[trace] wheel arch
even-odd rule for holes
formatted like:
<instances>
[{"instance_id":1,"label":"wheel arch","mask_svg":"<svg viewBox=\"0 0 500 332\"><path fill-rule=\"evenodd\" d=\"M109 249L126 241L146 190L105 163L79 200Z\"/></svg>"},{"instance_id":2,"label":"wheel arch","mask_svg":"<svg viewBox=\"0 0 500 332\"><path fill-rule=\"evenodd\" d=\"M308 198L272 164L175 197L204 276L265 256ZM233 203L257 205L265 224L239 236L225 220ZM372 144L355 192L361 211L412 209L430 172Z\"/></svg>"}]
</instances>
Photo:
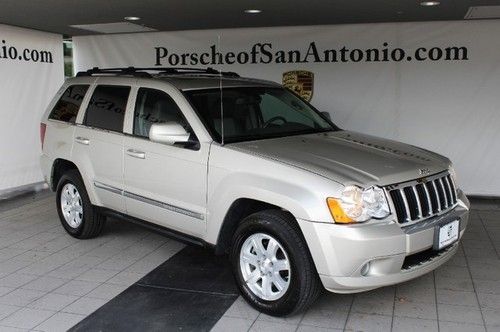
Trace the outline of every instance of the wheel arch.
<instances>
[{"instance_id":1,"label":"wheel arch","mask_svg":"<svg viewBox=\"0 0 500 332\"><path fill-rule=\"evenodd\" d=\"M233 235L241 221L246 217L257 212L268 210L280 210L290 214L295 221L295 218L290 211L277 205L251 198L239 198L232 202L232 203L225 215L218 235L215 247L215 254L222 254L227 253L231 245Z\"/></svg>"},{"instance_id":2,"label":"wheel arch","mask_svg":"<svg viewBox=\"0 0 500 332\"><path fill-rule=\"evenodd\" d=\"M56 159L55 159L52 165L50 187L52 191L56 191L60 178L68 171L73 169L76 170L81 174L79 171L77 166L72 162L66 159L58 158Z\"/></svg>"}]
</instances>

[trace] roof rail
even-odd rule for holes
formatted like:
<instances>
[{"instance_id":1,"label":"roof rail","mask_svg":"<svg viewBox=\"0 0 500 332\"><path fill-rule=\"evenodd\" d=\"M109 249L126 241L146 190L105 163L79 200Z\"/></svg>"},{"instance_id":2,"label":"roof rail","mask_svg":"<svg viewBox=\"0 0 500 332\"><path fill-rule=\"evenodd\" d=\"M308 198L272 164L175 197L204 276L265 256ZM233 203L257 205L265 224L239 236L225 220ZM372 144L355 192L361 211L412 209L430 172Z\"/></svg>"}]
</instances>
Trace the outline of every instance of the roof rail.
<instances>
[{"instance_id":1,"label":"roof rail","mask_svg":"<svg viewBox=\"0 0 500 332\"><path fill-rule=\"evenodd\" d=\"M141 77L149 78L154 77L148 72L156 72L157 74L178 75L192 74L209 75L231 77L240 77L236 72L221 72L210 67L206 68L186 68L164 67L152 67L148 68L134 67L112 68L102 68L94 67L86 71L77 72L76 77L100 75L118 75Z\"/></svg>"}]
</instances>

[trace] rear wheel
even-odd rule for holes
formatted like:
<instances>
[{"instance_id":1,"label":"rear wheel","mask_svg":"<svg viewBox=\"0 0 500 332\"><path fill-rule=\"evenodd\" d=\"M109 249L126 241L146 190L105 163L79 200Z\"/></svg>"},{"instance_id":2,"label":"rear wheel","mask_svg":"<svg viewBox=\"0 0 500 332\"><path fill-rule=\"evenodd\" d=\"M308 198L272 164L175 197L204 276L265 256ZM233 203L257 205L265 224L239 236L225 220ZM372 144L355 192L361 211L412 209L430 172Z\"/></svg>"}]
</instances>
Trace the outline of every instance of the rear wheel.
<instances>
[{"instance_id":1,"label":"rear wheel","mask_svg":"<svg viewBox=\"0 0 500 332\"><path fill-rule=\"evenodd\" d=\"M321 290L321 285L306 243L298 226L292 215L286 212L278 210L268 210L253 214L243 220L235 232L231 252L231 259L235 276L242 295L253 306L264 313L275 316L289 315L305 309L314 302Z\"/></svg>"},{"instance_id":2,"label":"rear wheel","mask_svg":"<svg viewBox=\"0 0 500 332\"><path fill-rule=\"evenodd\" d=\"M83 182L77 170L69 170L61 177L56 190L57 209L61 223L66 231L73 237L81 239L93 238L100 234L104 226L105 221L105 217L97 211L90 201Z\"/></svg>"}]
</instances>

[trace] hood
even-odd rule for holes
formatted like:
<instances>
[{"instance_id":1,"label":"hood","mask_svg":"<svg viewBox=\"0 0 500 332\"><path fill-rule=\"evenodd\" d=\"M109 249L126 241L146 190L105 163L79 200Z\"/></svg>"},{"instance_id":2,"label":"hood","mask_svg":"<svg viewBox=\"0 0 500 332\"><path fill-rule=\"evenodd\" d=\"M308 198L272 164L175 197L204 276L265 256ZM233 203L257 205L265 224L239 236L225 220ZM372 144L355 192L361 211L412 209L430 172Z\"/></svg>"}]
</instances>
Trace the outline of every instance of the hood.
<instances>
[{"instance_id":1,"label":"hood","mask_svg":"<svg viewBox=\"0 0 500 332\"><path fill-rule=\"evenodd\" d=\"M373 185L371 184L385 185L403 182L438 173L447 169L451 163L448 159L435 153L407 144L349 131L337 131L333 132L286 137L231 144L231 148L255 155L271 159L312 172L343 184Z\"/></svg>"}]
</instances>

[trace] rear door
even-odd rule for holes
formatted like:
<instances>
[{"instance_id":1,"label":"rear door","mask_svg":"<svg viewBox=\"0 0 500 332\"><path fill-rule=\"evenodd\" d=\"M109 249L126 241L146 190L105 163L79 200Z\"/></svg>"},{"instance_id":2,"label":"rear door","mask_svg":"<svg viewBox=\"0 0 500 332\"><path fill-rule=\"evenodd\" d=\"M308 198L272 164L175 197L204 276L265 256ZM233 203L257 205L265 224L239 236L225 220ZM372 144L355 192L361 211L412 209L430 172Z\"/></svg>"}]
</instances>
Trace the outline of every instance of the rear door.
<instances>
[{"instance_id":1,"label":"rear door","mask_svg":"<svg viewBox=\"0 0 500 332\"><path fill-rule=\"evenodd\" d=\"M124 165L125 197L127 214L172 229L195 236L202 236L205 231L205 225L207 170L208 156L210 143L199 141L185 115L181 110L177 101L183 98L174 88L159 88L151 87L138 87L133 112L130 117L130 134L124 138ZM191 135L191 139L198 141L197 146L169 145L149 141L149 130L153 123L174 122L181 123Z\"/></svg>"},{"instance_id":2,"label":"rear door","mask_svg":"<svg viewBox=\"0 0 500 332\"><path fill-rule=\"evenodd\" d=\"M99 78L96 83L86 110L80 125L77 126L74 137L73 159L78 161L79 167L85 170L81 173L85 178L86 186L95 193L95 204L121 212L126 211L122 193L123 189L123 150L124 136L123 132L124 116L130 95L131 87L125 79L121 85L119 79Z\"/></svg>"}]
</instances>

